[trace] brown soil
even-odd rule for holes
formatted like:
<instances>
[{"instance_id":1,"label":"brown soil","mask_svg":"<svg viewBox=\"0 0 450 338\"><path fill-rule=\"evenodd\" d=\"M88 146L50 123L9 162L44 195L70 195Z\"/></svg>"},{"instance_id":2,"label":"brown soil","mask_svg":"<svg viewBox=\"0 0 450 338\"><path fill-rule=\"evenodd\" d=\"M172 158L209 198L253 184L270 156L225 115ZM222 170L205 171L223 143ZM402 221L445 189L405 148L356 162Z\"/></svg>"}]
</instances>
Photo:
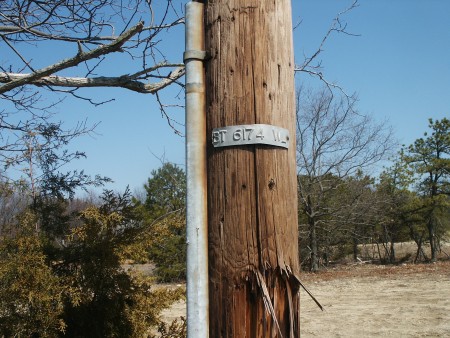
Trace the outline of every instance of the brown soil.
<instances>
[{"instance_id":1,"label":"brown soil","mask_svg":"<svg viewBox=\"0 0 450 338\"><path fill-rule=\"evenodd\" d=\"M325 308L322 312L305 291L301 291L301 337L308 337L450 337L450 261L443 261L432 264L405 264L396 266L364 264L351 264L328 269L315 274L303 273L301 277L303 282ZM185 302L179 302L163 313L164 317L169 320L185 315Z\"/></svg>"}]
</instances>

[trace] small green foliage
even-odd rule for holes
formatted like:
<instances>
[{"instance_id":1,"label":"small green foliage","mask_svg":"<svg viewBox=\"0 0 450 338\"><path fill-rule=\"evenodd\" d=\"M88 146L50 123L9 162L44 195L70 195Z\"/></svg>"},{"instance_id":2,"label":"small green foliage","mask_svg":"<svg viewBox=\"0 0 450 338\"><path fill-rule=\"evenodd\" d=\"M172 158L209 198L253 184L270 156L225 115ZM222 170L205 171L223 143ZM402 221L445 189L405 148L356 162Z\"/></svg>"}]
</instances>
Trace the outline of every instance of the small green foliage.
<instances>
[{"instance_id":1,"label":"small green foliage","mask_svg":"<svg viewBox=\"0 0 450 338\"><path fill-rule=\"evenodd\" d=\"M184 214L173 214L167 217L153 226L152 233L152 242L148 249L151 260L155 263L156 267L155 271L159 281L164 282L172 282L186 279L186 231Z\"/></svg>"},{"instance_id":2,"label":"small green foliage","mask_svg":"<svg viewBox=\"0 0 450 338\"><path fill-rule=\"evenodd\" d=\"M0 337L18 336L23 337L35 336L48 337L138 337L149 336L151 329L155 330L161 325L160 312L184 296L184 291L180 289L169 290L154 286L152 278L138 275L125 271L122 265L122 258L129 248L150 235L146 230L145 225L135 219L128 191L122 195L105 192L102 205L88 207L79 214L77 225L64 231L70 233L63 240L56 242L37 226L39 219L33 212L26 212L20 217L15 226L16 232L14 236L0 238ZM175 323L167 332L173 332L178 327Z\"/></svg>"},{"instance_id":3,"label":"small green foliage","mask_svg":"<svg viewBox=\"0 0 450 338\"><path fill-rule=\"evenodd\" d=\"M419 194L420 198L417 210L423 219L428 231L428 238L431 248L431 260L436 260L440 239L450 227L449 216L450 203L448 197L450 194L450 119L444 118L440 120L429 119L429 127L431 130L431 134L425 133L423 138L419 138L411 145L407 149L403 158L409 168L416 192Z\"/></svg>"},{"instance_id":4,"label":"small green foliage","mask_svg":"<svg viewBox=\"0 0 450 338\"><path fill-rule=\"evenodd\" d=\"M185 209L186 187L186 179L184 171L171 163L166 163L160 168L152 172L152 176L144 187L147 194L145 202L136 202L136 211L139 215L148 230L150 241L146 242L148 255L150 260L155 263L156 267L155 271L159 281L165 282L178 281L186 278L186 222Z\"/></svg>"},{"instance_id":5,"label":"small green foliage","mask_svg":"<svg viewBox=\"0 0 450 338\"><path fill-rule=\"evenodd\" d=\"M151 278L128 274L121 266L122 250L135 242L143 230L140 225L131 218L132 214L129 205L129 196L116 196L105 194L106 203L100 207L90 207L81 213L82 225L74 229L68 239L68 246L64 253L64 267L60 270L62 275L78 290L74 297L69 297L66 302L64 318L68 326L67 331L67 336L82 337L88 336L99 337L142 337L149 328L158 324L160 311L182 296L183 292L179 290L172 291L162 289L154 290Z\"/></svg>"},{"instance_id":6,"label":"small green foliage","mask_svg":"<svg viewBox=\"0 0 450 338\"><path fill-rule=\"evenodd\" d=\"M46 259L41 240L35 233L36 216L28 212L21 216L20 224L22 228L15 238L4 238L0 243L0 336L9 337L15 336L24 337L35 335L43 337L53 337L60 333L65 333L66 325L62 318L63 308L63 296L65 288L61 281L53 272Z\"/></svg>"},{"instance_id":7,"label":"small green foliage","mask_svg":"<svg viewBox=\"0 0 450 338\"><path fill-rule=\"evenodd\" d=\"M162 167L151 172L152 176L144 186L147 193L147 197L144 204L146 209L149 213L150 217L154 220L169 213L185 209L186 187L186 177L184 172L181 168L171 163L164 163Z\"/></svg>"}]
</instances>

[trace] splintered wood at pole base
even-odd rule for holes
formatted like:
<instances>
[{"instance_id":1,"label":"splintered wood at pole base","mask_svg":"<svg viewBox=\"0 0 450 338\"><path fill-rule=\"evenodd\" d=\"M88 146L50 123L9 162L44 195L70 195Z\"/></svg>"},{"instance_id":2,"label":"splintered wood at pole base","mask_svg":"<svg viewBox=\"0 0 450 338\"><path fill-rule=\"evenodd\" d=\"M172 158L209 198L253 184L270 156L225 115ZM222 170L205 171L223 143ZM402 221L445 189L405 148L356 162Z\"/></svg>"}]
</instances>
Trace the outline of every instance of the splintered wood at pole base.
<instances>
[{"instance_id":1,"label":"splintered wood at pole base","mask_svg":"<svg viewBox=\"0 0 450 338\"><path fill-rule=\"evenodd\" d=\"M206 63L208 162L208 195L210 322L210 337L298 337L300 332L299 311L299 273L296 175L294 62L292 44L291 2L287 0L269 1L230 1L206 1L205 35L206 51L210 58ZM287 129L290 135L289 148L266 145L241 145L213 148L211 135L214 128L253 124L265 124Z\"/></svg>"}]
</instances>

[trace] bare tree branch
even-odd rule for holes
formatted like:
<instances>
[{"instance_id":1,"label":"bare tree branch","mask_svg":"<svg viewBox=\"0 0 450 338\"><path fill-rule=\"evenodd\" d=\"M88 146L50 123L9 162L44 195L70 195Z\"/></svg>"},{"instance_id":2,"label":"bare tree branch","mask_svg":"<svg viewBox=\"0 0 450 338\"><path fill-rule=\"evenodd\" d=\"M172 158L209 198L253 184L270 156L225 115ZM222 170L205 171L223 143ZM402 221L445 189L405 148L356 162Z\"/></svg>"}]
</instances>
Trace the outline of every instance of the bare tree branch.
<instances>
[{"instance_id":1,"label":"bare tree branch","mask_svg":"<svg viewBox=\"0 0 450 338\"><path fill-rule=\"evenodd\" d=\"M43 32L36 29L13 26L0 26L0 33L6 36L7 35L22 33L30 33L40 38L63 41L68 42L81 43L102 44L108 41L113 41L118 38L114 36L88 36L80 37L64 36L60 36ZM158 26L147 26L142 28L142 31L153 31L170 28L178 24L184 23L184 18L180 18L172 23L166 24L162 24Z\"/></svg>"},{"instance_id":2,"label":"bare tree branch","mask_svg":"<svg viewBox=\"0 0 450 338\"><path fill-rule=\"evenodd\" d=\"M141 22L121 35L110 44L101 46L89 52L84 52L80 50L74 57L64 60L50 66L41 69L29 74L19 77L14 80L10 79L10 81L0 87L0 94L4 93L20 86L31 83L49 75L55 73L64 69L76 66L81 63L98 57L104 55L120 50L121 46L134 35L142 31L143 27L143 23Z\"/></svg>"},{"instance_id":3,"label":"bare tree branch","mask_svg":"<svg viewBox=\"0 0 450 338\"><path fill-rule=\"evenodd\" d=\"M317 92L300 90L297 94L297 159L299 206L305 218L300 227L307 230L309 241L311 267L314 271L318 269L319 251L319 232L328 232L334 243L343 233L351 231L357 232L355 227L374 221L369 215L376 215L375 209L380 207L379 201L375 201L370 187L371 181L369 174L371 169L388 157L395 145L391 130L383 124L377 124L368 117L361 114L356 110L356 98L352 96L334 96L326 87Z\"/></svg>"},{"instance_id":4,"label":"bare tree branch","mask_svg":"<svg viewBox=\"0 0 450 338\"><path fill-rule=\"evenodd\" d=\"M140 81L133 80L137 75L126 75L118 77L95 77L89 78L56 76L56 75L47 76L34 79L31 74L26 74L8 73L0 72L0 83L16 83L18 87L23 83L39 86L73 87L77 88L86 87L119 87L142 93L150 93L152 94L162 89L171 84L184 75L184 66L180 64L166 64L159 67L178 67L166 77L160 81L155 83L144 83ZM148 71L144 70L139 72L144 74ZM2 89L4 86L0 87L0 93L2 93Z\"/></svg>"},{"instance_id":5,"label":"bare tree branch","mask_svg":"<svg viewBox=\"0 0 450 338\"><path fill-rule=\"evenodd\" d=\"M159 36L166 33L170 28L184 24L184 18L180 17L174 8L171 0L162 1L158 6L160 10L158 21L156 20L152 1L142 0L131 0L127 2L111 0L91 0L69 3L63 1L49 2L16 0L3 2L0 17L0 42L16 56L17 60L4 59L0 67L0 83L5 83L0 88L0 94L12 93L2 98L10 99L18 93L12 91L26 85L40 86L52 91L65 92L56 87L74 88L65 93L72 95L80 87L120 87L141 93L154 93L173 83L179 84L178 79L184 75L183 65L179 63L169 63L158 46L162 40ZM38 47L43 44L47 48L49 41L57 53L64 52L64 46L76 44L78 51L76 55L42 68L37 67L30 46ZM136 64L136 60L141 61L142 69L113 76L107 73L103 76L94 76L93 70L105 71L100 65L108 63L106 55L118 51L132 60L126 66ZM88 70L84 76L61 76L58 72L71 68ZM171 68L171 72L163 76L158 72L163 68ZM150 17L150 25L144 26L142 19ZM90 60L100 58L93 67ZM32 71L28 73L22 72L26 68ZM121 32L117 37L115 31ZM25 66L19 67L20 62Z\"/></svg>"},{"instance_id":6,"label":"bare tree branch","mask_svg":"<svg viewBox=\"0 0 450 338\"><path fill-rule=\"evenodd\" d=\"M354 34L347 31L347 24L342 22L341 17L359 6L358 0L354 0L350 6L337 14L327 32L324 36L319 46L311 56L305 57L304 62L300 65L295 65L294 71L297 73L305 73L317 78L322 82L323 82L330 92L337 90L341 92L348 100L350 103L352 95L348 94L339 84L329 81L322 72L322 62L318 58L323 51L326 43L334 32L352 36L359 36L358 34Z\"/></svg>"},{"instance_id":7,"label":"bare tree branch","mask_svg":"<svg viewBox=\"0 0 450 338\"><path fill-rule=\"evenodd\" d=\"M0 129L0 178L33 182L40 178L40 174L47 172L42 160L47 156L47 168L59 171L60 167L48 167L48 163L58 163L62 165L84 155L79 152L69 152L64 147L76 137L93 133L94 126L89 127L86 121L71 128L57 120L55 107L69 95L97 106L114 100L114 98L98 99L93 95L94 91L80 91L80 88L105 87L116 87L140 93L156 94L156 101L168 123L176 132L175 121L170 117L168 109L175 106L165 104L158 92L169 85L184 86L179 80L184 74L184 65L178 61L170 62L165 55L165 47L173 48L167 42L169 31L184 24L184 20L175 9L171 0L159 0L157 4L150 0L79 0L73 1L5 0L0 2ZM73 177L87 178L80 172Z\"/></svg>"}]
</instances>

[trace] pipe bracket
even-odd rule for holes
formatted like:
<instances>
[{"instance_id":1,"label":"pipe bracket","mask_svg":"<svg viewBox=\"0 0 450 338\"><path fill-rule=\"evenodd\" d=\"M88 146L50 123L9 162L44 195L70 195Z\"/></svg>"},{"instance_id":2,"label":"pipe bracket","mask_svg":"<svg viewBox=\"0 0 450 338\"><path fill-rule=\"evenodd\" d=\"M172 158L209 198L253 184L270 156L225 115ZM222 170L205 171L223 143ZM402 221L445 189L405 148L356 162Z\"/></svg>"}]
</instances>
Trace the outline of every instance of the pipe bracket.
<instances>
[{"instance_id":1,"label":"pipe bracket","mask_svg":"<svg viewBox=\"0 0 450 338\"><path fill-rule=\"evenodd\" d=\"M196 50L188 50L183 53L183 60L185 63L190 60L197 60L202 61L206 59L206 51Z\"/></svg>"},{"instance_id":2,"label":"pipe bracket","mask_svg":"<svg viewBox=\"0 0 450 338\"><path fill-rule=\"evenodd\" d=\"M185 87L185 91L187 94L192 93L205 93L204 84L200 83L186 83Z\"/></svg>"}]
</instances>

